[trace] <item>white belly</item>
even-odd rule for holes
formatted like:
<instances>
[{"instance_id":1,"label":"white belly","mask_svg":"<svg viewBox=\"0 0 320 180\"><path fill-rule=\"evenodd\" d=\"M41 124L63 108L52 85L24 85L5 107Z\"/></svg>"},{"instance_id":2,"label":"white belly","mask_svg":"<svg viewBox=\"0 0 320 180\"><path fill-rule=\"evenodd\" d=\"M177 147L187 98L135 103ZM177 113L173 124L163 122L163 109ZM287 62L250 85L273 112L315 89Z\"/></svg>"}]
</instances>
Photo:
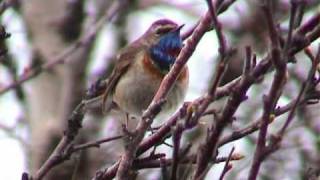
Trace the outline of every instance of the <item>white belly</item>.
<instances>
[{"instance_id":1,"label":"white belly","mask_svg":"<svg viewBox=\"0 0 320 180\"><path fill-rule=\"evenodd\" d=\"M148 107L152 100L161 83L161 79L155 78L155 77L144 72L144 71L138 63L132 65L137 67L130 68L121 78L117 84L114 93L113 97L113 101L116 102L120 109L130 114L135 116L140 117L145 109ZM183 101L187 87L182 87L182 84L178 83L175 83L168 95L166 103L164 105L160 114L166 113L171 113L176 110L177 106Z\"/></svg>"}]
</instances>

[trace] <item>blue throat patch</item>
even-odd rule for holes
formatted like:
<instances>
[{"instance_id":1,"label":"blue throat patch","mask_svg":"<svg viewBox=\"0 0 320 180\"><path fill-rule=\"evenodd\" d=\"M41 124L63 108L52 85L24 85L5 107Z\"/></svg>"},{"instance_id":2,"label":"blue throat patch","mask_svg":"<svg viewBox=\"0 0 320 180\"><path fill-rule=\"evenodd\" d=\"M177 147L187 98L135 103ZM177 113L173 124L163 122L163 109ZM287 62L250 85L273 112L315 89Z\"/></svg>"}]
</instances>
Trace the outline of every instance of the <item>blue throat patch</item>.
<instances>
[{"instance_id":1,"label":"blue throat patch","mask_svg":"<svg viewBox=\"0 0 320 180\"><path fill-rule=\"evenodd\" d=\"M170 53L173 51L180 50L182 47L182 40L180 36L180 32L178 31L174 31L166 34L162 36L157 44L153 46L150 50L151 58L160 69L162 71L169 71L171 66L174 64L176 57Z\"/></svg>"}]
</instances>

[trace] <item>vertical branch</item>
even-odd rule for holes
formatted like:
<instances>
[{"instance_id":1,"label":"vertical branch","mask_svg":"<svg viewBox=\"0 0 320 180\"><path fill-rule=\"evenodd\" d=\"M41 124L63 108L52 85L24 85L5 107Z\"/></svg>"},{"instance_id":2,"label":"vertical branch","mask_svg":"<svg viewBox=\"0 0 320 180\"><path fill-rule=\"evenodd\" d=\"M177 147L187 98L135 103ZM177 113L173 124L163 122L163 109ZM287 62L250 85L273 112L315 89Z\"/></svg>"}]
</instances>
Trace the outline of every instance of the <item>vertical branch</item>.
<instances>
[{"instance_id":1,"label":"vertical branch","mask_svg":"<svg viewBox=\"0 0 320 180\"><path fill-rule=\"evenodd\" d=\"M252 55L252 51L250 46L246 46L245 50L246 52L245 64L244 65L243 74L244 74L248 75L250 71L251 67Z\"/></svg>"},{"instance_id":2,"label":"vertical branch","mask_svg":"<svg viewBox=\"0 0 320 180\"><path fill-rule=\"evenodd\" d=\"M295 2L291 2L296 4L300 5L298 6L296 12L297 10L294 23L293 27L294 25L294 29L300 26L302 22L304 16L304 12L306 7L306 1L293 1Z\"/></svg>"},{"instance_id":3,"label":"vertical branch","mask_svg":"<svg viewBox=\"0 0 320 180\"><path fill-rule=\"evenodd\" d=\"M179 151L180 149L180 143L182 134L184 129L183 128L183 124L179 123L178 123L174 131L173 136L173 159L171 175L171 180L175 180L180 178L177 177L178 173L178 166L180 159Z\"/></svg>"},{"instance_id":4,"label":"vertical branch","mask_svg":"<svg viewBox=\"0 0 320 180\"><path fill-rule=\"evenodd\" d=\"M291 1L291 7L290 16L289 25L289 29L287 37L286 43L284 48L286 52L288 52L288 48L289 48L292 42L292 34L295 27L295 22L297 10L298 7L296 2L295 1Z\"/></svg>"},{"instance_id":5,"label":"vertical branch","mask_svg":"<svg viewBox=\"0 0 320 180\"><path fill-rule=\"evenodd\" d=\"M166 163L166 160L163 156L162 158L161 156L160 161L161 175L163 180L169 179L168 175L168 171Z\"/></svg>"},{"instance_id":6,"label":"vertical branch","mask_svg":"<svg viewBox=\"0 0 320 180\"><path fill-rule=\"evenodd\" d=\"M206 98L200 106L199 111L195 113L192 122L195 124L205 111L209 105L215 98L216 90L219 85L225 71L226 67L226 59L228 54L226 40L222 32L222 25L218 20L215 7L213 7L211 0L207 0L209 10L212 20L214 26L216 30L216 35L219 41L219 50L220 58L216 68L216 75L212 85L209 90L208 95L207 93ZM214 125L213 128L208 131L207 139L199 149L199 152L197 158L197 164L195 173L194 178L199 179L203 178L206 169L211 158L213 153L216 151L217 145L216 135L217 131Z\"/></svg>"},{"instance_id":7,"label":"vertical branch","mask_svg":"<svg viewBox=\"0 0 320 180\"><path fill-rule=\"evenodd\" d=\"M294 101L292 107L291 107L287 118L284 124L275 135L271 136L270 142L269 145L264 147L263 151L263 155L261 155L260 160L261 158L261 162L268 156L279 148L285 132L289 125L292 121L294 117L296 109L297 109L299 104L301 103L302 99L305 95L306 91L309 87L310 83L311 85L314 80L315 82L314 76L317 70L317 67L320 61L320 46L319 44L318 51L316 57L317 58L312 58L312 65L310 70L309 71L307 80L304 81L299 92L297 97Z\"/></svg>"},{"instance_id":8,"label":"vertical branch","mask_svg":"<svg viewBox=\"0 0 320 180\"><path fill-rule=\"evenodd\" d=\"M286 60L282 57L279 40L279 35L272 15L271 8L271 1L265 1L266 4L263 4L263 7L262 7L266 17L269 30L269 35L271 42L271 60L276 70L272 84L271 88L268 94L263 96L264 108L262 119L262 124L259 132L257 145L254 156L252 165L249 174L249 180L254 180L256 179L262 162L265 158L266 140L267 135L268 127L270 120L273 115L274 109L277 103L277 102L281 95L284 85L286 81Z\"/></svg>"},{"instance_id":9,"label":"vertical branch","mask_svg":"<svg viewBox=\"0 0 320 180\"><path fill-rule=\"evenodd\" d=\"M224 36L222 32L222 26L220 22L218 20L217 16L216 9L213 5L211 0L206 0L207 4L208 4L209 12L211 16L213 24L216 30L216 35L218 39L219 43L219 52L221 56L225 56L226 54L226 50L227 46L226 45L226 41ZM221 5L221 2L220 3Z\"/></svg>"}]
</instances>

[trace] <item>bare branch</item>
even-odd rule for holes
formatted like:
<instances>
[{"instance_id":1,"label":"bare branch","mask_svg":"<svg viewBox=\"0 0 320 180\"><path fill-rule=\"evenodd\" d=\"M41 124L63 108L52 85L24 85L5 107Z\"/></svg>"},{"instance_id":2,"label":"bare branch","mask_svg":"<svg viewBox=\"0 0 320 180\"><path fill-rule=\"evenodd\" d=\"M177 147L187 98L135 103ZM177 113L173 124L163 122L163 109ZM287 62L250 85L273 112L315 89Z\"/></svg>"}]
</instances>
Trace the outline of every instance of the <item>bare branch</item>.
<instances>
[{"instance_id":1,"label":"bare branch","mask_svg":"<svg viewBox=\"0 0 320 180\"><path fill-rule=\"evenodd\" d=\"M74 110L68 120L68 125L62 138L57 146L53 152L50 156L40 168L36 173L32 179L38 180L42 179L53 167L67 160L70 156L72 151L69 151L72 143L77 135L79 130L82 126L82 121L84 116L85 110L85 105L86 101L84 99ZM114 11L120 9L124 4L120 3L118 4L116 3L110 10L106 12L105 17L104 15L93 28L89 29L88 33L76 43L70 47L63 53L55 59L55 61L47 63L42 66L42 69L49 69L53 67L57 64L64 62L65 58L69 55L73 53L78 47L82 46L82 44L88 41L92 38L94 38L97 32L104 24L106 20L110 20L118 11ZM4 91L0 90L0 94L5 92L23 82L29 79L38 73L34 74L36 72L31 72L18 82L8 86L8 88L4 88Z\"/></svg>"},{"instance_id":2,"label":"bare branch","mask_svg":"<svg viewBox=\"0 0 320 180\"><path fill-rule=\"evenodd\" d=\"M269 35L271 42L271 60L276 70L272 84L270 89L268 95L264 95L263 99L264 103L264 106L262 118L262 124L260 128L257 145L254 156L253 162L250 170L248 180L255 180L258 174L260 166L262 162L266 157L264 152L266 147L266 141L269 122L273 115L274 110L283 90L284 85L286 82L286 62L284 58L284 54L281 54L280 44L279 39L280 38L276 28L271 9L271 1L265 1L263 7L264 12L267 20L269 31ZM293 30L289 30L290 33ZM292 28L294 26L289 26Z\"/></svg>"},{"instance_id":3,"label":"bare branch","mask_svg":"<svg viewBox=\"0 0 320 180\"><path fill-rule=\"evenodd\" d=\"M220 176L219 180L223 180L225 176L225 175L232 167L231 163L230 165L229 163L232 157L232 155L235 149L235 147L232 147L232 148L228 156L228 158L226 162L223 170Z\"/></svg>"},{"instance_id":4,"label":"bare branch","mask_svg":"<svg viewBox=\"0 0 320 180\"><path fill-rule=\"evenodd\" d=\"M120 3L116 3L115 4L115 5L111 7L101 19L93 26L89 29L87 33L77 41L70 46L60 54L55 57L54 57L46 63L40 66L30 70L24 73L14 82L4 87L0 87L0 95L12 89L16 88L21 84L35 77L39 74L43 72L47 71L55 67L56 65L66 63L67 58L74 53L77 49L81 47L85 47L92 39L94 39L98 31L102 28L106 21L110 21L117 14L124 4L123 5L120 0Z\"/></svg>"},{"instance_id":5,"label":"bare branch","mask_svg":"<svg viewBox=\"0 0 320 180\"><path fill-rule=\"evenodd\" d=\"M104 138L100 140L95 140L97 141L90 142L83 144L77 145L71 148L71 153L86 149L94 147L97 148L99 148L101 144L112 141L120 139L124 136L121 135L120 136L116 136L108 138Z\"/></svg>"},{"instance_id":6,"label":"bare branch","mask_svg":"<svg viewBox=\"0 0 320 180\"><path fill-rule=\"evenodd\" d=\"M317 70L317 68L320 62L320 45L319 43L318 48L317 54L316 56L312 62L312 65L310 70L308 76L307 80L304 82L303 83L297 98L296 99L293 106L290 111L286 121L285 122L283 126L279 131L278 134L279 136L283 136L285 132L285 131L288 127L294 116L294 114L305 93L308 88L309 85L314 79L315 74Z\"/></svg>"},{"instance_id":7,"label":"bare branch","mask_svg":"<svg viewBox=\"0 0 320 180\"><path fill-rule=\"evenodd\" d=\"M136 169L142 169L155 168L159 168L160 166L160 160L156 159L150 159L152 160L143 161L135 160L134 163L133 168ZM229 159L229 163L231 161L236 161L240 160L245 157L244 156L235 153L230 156L226 157L219 157L214 160L209 158L211 162L215 164L225 162ZM190 155L181 160L180 164L182 165L189 164L195 164L196 162L196 155L194 154L192 155ZM164 159L163 163L167 166L172 166L173 162L173 159ZM162 156L161 158L163 158Z\"/></svg>"},{"instance_id":8,"label":"bare branch","mask_svg":"<svg viewBox=\"0 0 320 180\"><path fill-rule=\"evenodd\" d=\"M173 161L171 173L171 180L175 180L178 179L177 173L178 171L178 166L181 159L179 152L180 150L180 144L181 138L184 128L183 129L183 124L180 123L179 122L175 128L173 135L173 145L174 143L173 153L172 158L173 156Z\"/></svg>"},{"instance_id":9,"label":"bare branch","mask_svg":"<svg viewBox=\"0 0 320 180\"><path fill-rule=\"evenodd\" d=\"M138 146L142 140L145 133L152 123L154 117L160 110L158 106L159 105L158 101L165 99L172 85L176 80L182 69L190 57L193 53L198 43L204 34L206 32L210 29L211 25L211 17L208 11L199 24L194 30L190 38L188 39L186 44L181 51L169 73L165 76L155 96L151 103L147 109L143 114L142 118L139 123L134 133L134 139L131 141L130 150L127 150L125 154L120 162L119 168L116 176L120 179L127 177L130 172L130 168L135 157L136 153L138 149ZM104 176L101 177L101 179L105 179L110 178L110 175L115 173L117 166L113 166L113 168L106 172ZM229 2L227 6L233 4ZM96 179L96 177L93 178Z\"/></svg>"},{"instance_id":10,"label":"bare branch","mask_svg":"<svg viewBox=\"0 0 320 180\"><path fill-rule=\"evenodd\" d=\"M210 103L214 100L216 91L219 85L224 73L226 69L226 63L228 54L227 50L228 48L226 43L226 39L223 34L222 30L222 26L218 20L215 7L213 7L211 0L207 0L207 2L214 27L216 28L216 35L219 41L219 52L220 58L216 68L216 74L213 82L205 99L200 106L199 110L195 114L192 119L192 123L193 121L194 125L206 110ZM209 161L207 157L211 157L213 153L215 153L217 148L216 129L216 125L217 124L213 123L212 129L209 130L205 141L199 149L197 160L197 165L194 177L196 179L202 179L201 177L203 176L208 165ZM216 120L219 121L219 119Z\"/></svg>"}]
</instances>

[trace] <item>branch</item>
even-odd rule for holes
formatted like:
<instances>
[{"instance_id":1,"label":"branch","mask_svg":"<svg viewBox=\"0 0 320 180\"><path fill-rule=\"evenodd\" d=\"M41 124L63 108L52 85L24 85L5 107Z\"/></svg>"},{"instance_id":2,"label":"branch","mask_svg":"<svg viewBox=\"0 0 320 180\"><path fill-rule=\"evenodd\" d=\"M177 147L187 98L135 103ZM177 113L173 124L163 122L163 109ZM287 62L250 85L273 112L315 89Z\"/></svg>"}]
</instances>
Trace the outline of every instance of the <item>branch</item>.
<instances>
[{"instance_id":1,"label":"branch","mask_svg":"<svg viewBox=\"0 0 320 180\"><path fill-rule=\"evenodd\" d=\"M30 147L29 145L24 138L20 134L15 131L16 130L18 125L19 125L21 124L16 124L12 126L9 126L5 124L0 123L0 131L3 131L5 134L6 135L18 141L23 147L24 148L26 149Z\"/></svg>"},{"instance_id":2,"label":"branch","mask_svg":"<svg viewBox=\"0 0 320 180\"><path fill-rule=\"evenodd\" d=\"M148 108L143 114L142 118L139 123L134 133L134 138L131 142L125 153L120 162L119 168L117 174L117 178L120 180L124 179L129 176L129 173L139 145L142 140L147 129L149 128L153 121L153 119L160 111L160 107L161 103L166 97L171 87L175 82L182 69L183 69L187 61L191 56L200 40L210 26L210 15L207 13L206 15L199 24L186 44L177 58L175 63L170 71L164 78L161 83L160 87L157 92Z\"/></svg>"},{"instance_id":3,"label":"branch","mask_svg":"<svg viewBox=\"0 0 320 180\"><path fill-rule=\"evenodd\" d=\"M175 125L178 120L186 116L187 112L187 109L193 104L195 104L195 102L191 103L184 103L184 104L177 113L176 113L168 120L164 122L166 123L159 128L154 134L143 140L140 144L137 152L137 156L141 155L144 151L145 152L156 144L160 141L165 137L168 137L170 134L171 127ZM216 100L229 95L234 87L239 81L239 79L237 79L221 87L218 87L216 93ZM197 99L201 101L202 98ZM207 113L203 113L204 116Z\"/></svg>"},{"instance_id":4,"label":"branch","mask_svg":"<svg viewBox=\"0 0 320 180\"><path fill-rule=\"evenodd\" d=\"M153 121L153 119L160 110L161 103L158 103L165 99L172 85L176 80L187 61L191 56L195 50L196 47L203 35L210 29L211 25L211 17L208 11L205 16L201 20L198 26L194 30L191 36L184 47L181 51L175 63L168 74L164 78L161 83L160 87L157 92L148 108L143 114L142 118L139 122L137 127L133 133L134 134L134 138L129 145L130 148L128 148L122 157L119 163L119 161L114 165L106 171L105 170L102 176L95 176L94 179L107 179L113 177L115 172L117 172L117 179L123 179L128 177L132 164L137 152L138 147L142 140L147 129L149 128ZM226 6L224 7L225 9L235 1L228 1ZM119 168L118 171L115 170ZM101 175L101 173L98 174Z\"/></svg>"},{"instance_id":5,"label":"branch","mask_svg":"<svg viewBox=\"0 0 320 180\"><path fill-rule=\"evenodd\" d=\"M15 0L3 0L0 4L0 15L2 15L4 11L10 7L15 5L16 4Z\"/></svg>"},{"instance_id":6,"label":"branch","mask_svg":"<svg viewBox=\"0 0 320 180\"><path fill-rule=\"evenodd\" d=\"M271 10L271 1L265 1L266 4L263 5L263 9L267 22L269 30L269 35L271 42L271 60L276 70L272 84L271 88L268 94L263 96L264 107L263 109L262 124L260 128L257 145L254 156L252 165L249 174L249 180L255 180L258 174L260 166L265 156L264 152L266 147L266 140L268 127L270 119L283 90L284 86L286 82L286 65L287 61L283 57L285 56L281 52L279 39L280 37L277 31ZM291 16L295 17L295 14L291 14ZM290 25L291 29L294 25ZM293 31L289 30L289 33ZM291 42L285 42L288 44ZM289 21L292 23L294 21ZM291 36L290 34L287 36Z\"/></svg>"},{"instance_id":7,"label":"branch","mask_svg":"<svg viewBox=\"0 0 320 180\"><path fill-rule=\"evenodd\" d=\"M253 65L250 76L242 76L229 83L220 89L219 87L217 91L216 96L218 98L225 96L230 96L230 97L222 113L221 119L225 119L220 126L224 127L225 123L230 122L233 115L242 101L246 98L246 92L252 84L256 82L256 79L260 78L267 73L271 66L272 65L270 56L266 55L256 66ZM171 126L175 124L178 119L179 119L177 113L171 119L167 121L165 125L160 128L157 132L146 139L141 143L137 153L139 155L146 151L154 145L160 140L164 137L168 135ZM302 37L297 33L299 29L293 34L293 39L299 36L300 41L293 41L291 45L290 51L288 52L289 56L292 56L303 49L317 39L320 35L320 30L315 26L309 28L312 28L308 30L309 33ZM117 171L119 161L107 169L103 170L97 172L97 175L93 178L98 179L109 179L114 177ZM301 26L303 27L315 18L311 18L312 19L307 21ZM255 64L255 58L253 58L253 64ZM288 109L285 106L284 109Z\"/></svg>"},{"instance_id":8,"label":"branch","mask_svg":"<svg viewBox=\"0 0 320 180\"><path fill-rule=\"evenodd\" d=\"M262 124L262 117L248 125L244 128L234 131L229 135L227 135L221 138L221 139L219 142L219 146L222 146L228 143L242 138L260 129ZM296 99L286 105L279 107L275 109L272 118L270 118L269 123L271 123L275 121L277 119L275 118L282 115L285 113L290 111L294 106ZM309 100L306 96L305 99L302 101L301 101L299 105L303 105ZM319 99L320 97L320 96L318 97Z\"/></svg>"},{"instance_id":9,"label":"branch","mask_svg":"<svg viewBox=\"0 0 320 180\"><path fill-rule=\"evenodd\" d=\"M33 179L38 180L42 179L53 167L61 163L67 159L66 155L64 155L64 154L68 148L75 138L78 133L78 132L82 125L82 121L84 114L84 106L86 106L82 103L80 103L75 109L72 114L68 121L68 125L67 129L64 134L64 135L55 149L48 159L45 162L36 173Z\"/></svg>"},{"instance_id":10,"label":"branch","mask_svg":"<svg viewBox=\"0 0 320 180\"><path fill-rule=\"evenodd\" d=\"M300 91L297 98L296 99L294 105L289 113L288 117L280 131L277 133L281 136L283 136L287 128L292 120L294 116L294 113L297 108L309 85L314 79L315 74L317 70L317 67L320 61L320 45L319 43L318 50L318 51L315 59L313 60L311 68L309 72L307 80L304 82L303 83Z\"/></svg>"},{"instance_id":11,"label":"branch","mask_svg":"<svg viewBox=\"0 0 320 180\"><path fill-rule=\"evenodd\" d=\"M77 41L70 46L60 54L55 57L54 57L46 63L42 65L24 73L14 82L4 87L0 88L0 95L5 93L10 90L16 88L23 83L35 77L41 73L50 70L56 66L56 65L66 63L68 57L74 53L78 48L86 46L95 37L97 33L104 25L106 21L108 21L112 20L119 11L126 4L122 3L125 1L121 1L117 3L116 3L112 6L110 8L102 18L94 25Z\"/></svg>"},{"instance_id":12,"label":"branch","mask_svg":"<svg viewBox=\"0 0 320 180\"><path fill-rule=\"evenodd\" d=\"M184 124L179 123L175 128L173 135L173 153L172 158L173 156L173 161L171 173L171 180L175 180L178 179L178 166L180 162L182 157L181 157L179 153L180 147L180 143L182 134L184 130L183 125Z\"/></svg>"},{"instance_id":13,"label":"branch","mask_svg":"<svg viewBox=\"0 0 320 180\"><path fill-rule=\"evenodd\" d=\"M133 168L136 169L141 169L156 168L160 168L160 160L156 159L149 160L145 161L141 161L138 159L134 161ZM230 161L236 161L240 160L244 158L244 156L239 154L238 154L235 153L230 156L226 157L221 157L215 158L215 160L212 158L207 158L211 161L210 162L215 164L225 162L229 160ZM196 155L194 154L192 155L190 155L181 160L180 163L182 165L192 164L196 164ZM164 159L163 163L167 166L172 166L173 162L173 159Z\"/></svg>"},{"instance_id":14,"label":"branch","mask_svg":"<svg viewBox=\"0 0 320 180\"><path fill-rule=\"evenodd\" d=\"M85 108L84 110L85 104L81 102L73 112L71 117L69 118L68 123L68 127L64 134L63 138L62 138L54 151L46 161L37 172L34 177L33 179L38 180L42 179L53 167L67 160L69 160L72 154L81 150L82 150L93 147L98 147L103 143L109 142L115 140L122 138L122 136L117 136L103 139L78 145L72 145L73 140L74 140L78 133L78 132L82 125L82 121L84 114Z\"/></svg>"},{"instance_id":15,"label":"branch","mask_svg":"<svg viewBox=\"0 0 320 180\"><path fill-rule=\"evenodd\" d=\"M223 170L220 176L219 180L223 180L225 176L225 175L232 167L231 163L230 165L229 163L232 158L232 155L235 149L233 146L229 154L228 158L226 162Z\"/></svg>"},{"instance_id":16,"label":"branch","mask_svg":"<svg viewBox=\"0 0 320 180\"><path fill-rule=\"evenodd\" d=\"M205 99L201 104L199 109L194 115L191 120L193 124L197 124L198 120L206 110L210 103L215 99L215 95L217 88L219 85L224 73L226 69L226 65L227 57L230 52L227 52L228 47L227 47L225 35L224 37L221 24L218 20L215 7L213 7L211 0L207 0L207 2L214 27L216 28L216 35L219 41L219 50L220 58L216 68L216 74L213 82ZM207 157L211 157L216 151L217 145L216 136L215 121L213 124L212 129L209 130L205 142L200 146L197 158L197 164L195 173L194 178L199 180L203 176L208 165L209 161Z\"/></svg>"},{"instance_id":17,"label":"branch","mask_svg":"<svg viewBox=\"0 0 320 180\"><path fill-rule=\"evenodd\" d=\"M319 43L317 54L315 58L312 58L312 65L310 70L309 71L307 79L303 82L301 88L295 101L294 102L293 107L291 108L287 118L283 126L282 127L271 140L272 140L269 146L267 146L266 153L268 155L277 150L279 147L284 135L286 130L293 119L295 114L295 112L298 106L301 102L302 101L302 97L304 97L307 92L308 89L312 88L313 84L317 84L320 82L319 81L315 79L315 73L317 72L317 68L320 62L320 45ZM315 83L313 82L316 81Z\"/></svg>"},{"instance_id":18,"label":"branch","mask_svg":"<svg viewBox=\"0 0 320 180\"><path fill-rule=\"evenodd\" d=\"M312 31L315 27L319 25L320 21L320 14L319 12L317 13L313 16L305 23L301 26L299 28L296 33L305 35L306 34Z\"/></svg>"},{"instance_id":19,"label":"branch","mask_svg":"<svg viewBox=\"0 0 320 180\"><path fill-rule=\"evenodd\" d=\"M71 148L70 154L82 150L94 147L97 148L99 148L101 144L112 141L120 139L124 136L120 135L118 136L116 136L108 138L104 138L100 140L95 140L97 141L90 142L75 146Z\"/></svg>"},{"instance_id":20,"label":"branch","mask_svg":"<svg viewBox=\"0 0 320 180\"><path fill-rule=\"evenodd\" d=\"M38 180L42 179L53 167L65 161L71 156L72 152L70 149L75 138L78 134L79 130L82 126L82 122L85 112L86 100L83 100L74 110L68 120L68 125L61 140L53 152L50 156L35 174L33 179ZM97 23L93 28L90 28L88 33L85 34L83 38L82 38L60 55L54 59L54 61L47 63L42 66L42 69L47 70L54 67L57 64L64 62L65 58L74 52L78 48L83 45L87 42L92 38L94 38L99 29L103 26L106 20L111 20L118 11L124 4L122 3L115 3ZM10 85L2 90L0 90L0 94L5 92L25 81L29 80L37 74L42 71L33 71L26 75L19 81ZM85 148L89 147L93 144L87 144L76 148L76 151Z\"/></svg>"}]
</instances>

